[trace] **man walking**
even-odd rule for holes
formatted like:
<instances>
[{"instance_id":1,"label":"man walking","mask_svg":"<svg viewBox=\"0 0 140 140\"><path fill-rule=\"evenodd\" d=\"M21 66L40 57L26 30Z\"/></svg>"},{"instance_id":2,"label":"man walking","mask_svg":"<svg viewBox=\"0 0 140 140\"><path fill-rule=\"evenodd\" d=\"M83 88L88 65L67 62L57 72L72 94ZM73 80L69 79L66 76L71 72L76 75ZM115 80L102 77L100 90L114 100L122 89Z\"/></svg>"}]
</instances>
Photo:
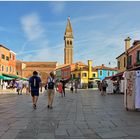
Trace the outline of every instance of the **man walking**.
<instances>
[{"instance_id":1,"label":"man walking","mask_svg":"<svg viewBox=\"0 0 140 140\"><path fill-rule=\"evenodd\" d=\"M62 83L62 95L63 93L62 98L64 94L64 98L65 96L65 91L66 79L65 81L63 77L62 80L59 81Z\"/></svg>"},{"instance_id":2,"label":"man walking","mask_svg":"<svg viewBox=\"0 0 140 140\"><path fill-rule=\"evenodd\" d=\"M32 101L34 110L35 108L36 110L36 106L39 94L39 88L41 87L40 93L41 91L42 93L42 89L41 80L39 76L38 78L38 73L39 72L35 71L34 70L33 75L34 76L30 77L29 82L29 93L31 90Z\"/></svg>"},{"instance_id":3,"label":"man walking","mask_svg":"<svg viewBox=\"0 0 140 140\"><path fill-rule=\"evenodd\" d=\"M75 93L77 93L78 85L78 80L75 80L74 86L75 88Z\"/></svg>"}]
</instances>

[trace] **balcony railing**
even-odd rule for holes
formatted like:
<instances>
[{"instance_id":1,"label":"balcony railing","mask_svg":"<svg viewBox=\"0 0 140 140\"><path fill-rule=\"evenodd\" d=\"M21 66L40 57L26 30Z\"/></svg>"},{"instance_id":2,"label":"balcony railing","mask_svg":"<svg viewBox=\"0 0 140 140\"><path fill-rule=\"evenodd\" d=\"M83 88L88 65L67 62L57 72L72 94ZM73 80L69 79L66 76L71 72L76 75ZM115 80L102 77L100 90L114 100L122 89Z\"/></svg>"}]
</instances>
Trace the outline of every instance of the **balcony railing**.
<instances>
[{"instance_id":1,"label":"balcony railing","mask_svg":"<svg viewBox=\"0 0 140 140\"><path fill-rule=\"evenodd\" d=\"M140 66L140 61L136 61L138 62L134 63L134 66Z\"/></svg>"},{"instance_id":2,"label":"balcony railing","mask_svg":"<svg viewBox=\"0 0 140 140\"><path fill-rule=\"evenodd\" d=\"M130 69L134 66L131 65L127 65L127 69Z\"/></svg>"}]
</instances>

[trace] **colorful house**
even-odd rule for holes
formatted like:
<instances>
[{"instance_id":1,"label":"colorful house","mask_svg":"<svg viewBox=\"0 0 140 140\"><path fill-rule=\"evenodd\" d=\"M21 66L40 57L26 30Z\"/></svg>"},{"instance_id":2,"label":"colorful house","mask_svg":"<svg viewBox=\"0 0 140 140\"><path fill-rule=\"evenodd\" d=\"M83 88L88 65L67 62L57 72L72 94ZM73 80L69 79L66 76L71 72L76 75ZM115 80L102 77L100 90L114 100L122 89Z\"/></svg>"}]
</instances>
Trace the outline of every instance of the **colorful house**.
<instances>
[{"instance_id":1,"label":"colorful house","mask_svg":"<svg viewBox=\"0 0 140 140\"><path fill-rule=\"evenodd\" d=\"M140 40L136 40L133 42L133 46L132 44L131 49L130 47L127 51L127 70L129 70L140 69Z\"/></svg>"},{"instance_id":2,"label":"colorful house","mask_svg":"<svg viewBox=\"0 0 140 140\"><path fill-rule=\"evenodd\" d=\"M80 84L86 87L88 86L88 84L95 82L97 80L99 80L98 77L97 69L96 71L92 66L92 60L88 60L88 65L87 65L82 62L78 62L71 64L68 65L66 64L59 66L56 68L56 77L59 79L65 78L64 79L78 80Z\"/></svg>"},{"instance_id":3,"label":"colorful house","mask_svg":"<svg viewBox=\"0 0 140 140\"><path fill-rule=\"evenodd\" d=\"M116 60L117 58L118 68L118 73L124 73L122 72L126 71L127 67L127 52L126 54L127 51L130 47L130 42L131 38L129 37L128 36L125 40L125 52L124 52L117 57Z\"/></svg>"},{"instance_id":4,"label":"colorful house","mask_svg":"<svg viewBox=\"0 0 140 140\"><path fill-rule=\"evenodd\" d=\"M64 78L65 79L69 79L71 75L70 71L71 73L70 69L70 65L68 64L64 64L62 65L58 65L55 70L56 74L56 78L60 80L60 79Z\"/></svg>"},{"instance_id":5,"label":"colorful house","mask_svg":"<svg viewBox=\"0 0 140 140\"><path fill-rule=\"evenodd\" d=\"M5 74L16 75L16 54L14 52L2 45L0 45L0 74Z\"/></svg>"},{"instance_id":6,"label":"colorful house","mask_svg":"<svg viewBox=\"0 0 140 140\"><path fill-rule=\"evenodd\" d=\"M98 72L98 77L101 81L102 80L106 77L112 76L116 74L117 74L118 70L117 72L117 68L113 68L107 67L103 64L101 66L97 66L93 68L96 69Z\"/></svg>"},{"instance_id":7,"label":"colorful house","mask_svg":"<svg viewBox=\"0 0 140 140\"><path fill-rule=\"evenodd\" d=\"M90 85L94 85L93 86L97 83L96 81L100 80L98 79L98 75L97 70L92 67L92 60L88 60L88 65L84 65L86 64L79 66L81 65L77 65L76 67L71 73L73 79L78 79L80 83L82 88L86 88L90 86Z\"/></svg>"}]
</instances>

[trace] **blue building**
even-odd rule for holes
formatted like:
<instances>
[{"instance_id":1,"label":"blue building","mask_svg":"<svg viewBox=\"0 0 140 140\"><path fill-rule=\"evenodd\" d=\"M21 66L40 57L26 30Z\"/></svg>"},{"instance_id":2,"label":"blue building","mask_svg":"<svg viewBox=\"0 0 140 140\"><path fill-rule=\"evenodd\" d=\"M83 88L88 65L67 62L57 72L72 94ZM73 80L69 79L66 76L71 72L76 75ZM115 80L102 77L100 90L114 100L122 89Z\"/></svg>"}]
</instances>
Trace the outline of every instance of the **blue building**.
<instances>
[{"instance_id":1,"label":"blue building","mask_svg":"<svg viewBox=\"0 0 140 140\"><path fill-rule=\"evenodd\" d=\"M101 81L102 80L106 77L112 76L118 73L117 68L106 67L103 63L101 66L98 66L94 67L98 72L98 77Z\"/></svg>"}]
</instances>

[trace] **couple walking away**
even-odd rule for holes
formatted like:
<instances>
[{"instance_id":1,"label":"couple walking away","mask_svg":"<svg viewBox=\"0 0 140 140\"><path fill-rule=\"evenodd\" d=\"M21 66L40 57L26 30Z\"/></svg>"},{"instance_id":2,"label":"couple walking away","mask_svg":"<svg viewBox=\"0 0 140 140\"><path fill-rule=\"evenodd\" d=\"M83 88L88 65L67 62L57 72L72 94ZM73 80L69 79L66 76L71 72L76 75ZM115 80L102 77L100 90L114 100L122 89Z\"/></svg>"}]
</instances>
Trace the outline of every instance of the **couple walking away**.
<instances>
[{"instance_id":1,"label":"couple walking away","mask_svg":"<svg viewBox=\"0 0 140 140\"><path fill-rule=\"evenodd\" d=\"M34 76L30 77L29 82L29 92L31 92L33 107L35 110L37 106L37 104L36 106L38 100L39 94L39 89L40 87L40 92L42 92L42 88L41 79L38 75L38 72L34 71L33 74L33 75ZM55 81L54 73L52 72L51 71L50 75L47 80L48 90L48 108L52 109L52 105L55 91L54 89Z\"/></svg>"},{"instance_id":2,"label":"couple walking away","mask_svg":"<svg viewBox=\"0 0 140 140\"><path fill-rule=\"evenodd\" d=\"M101 82L99 80L98 84L98 88L100 91L102 96L105 96L106 94L106 89L108 86L107 82L104 80Z\"/></svg>"}]
</instances>

